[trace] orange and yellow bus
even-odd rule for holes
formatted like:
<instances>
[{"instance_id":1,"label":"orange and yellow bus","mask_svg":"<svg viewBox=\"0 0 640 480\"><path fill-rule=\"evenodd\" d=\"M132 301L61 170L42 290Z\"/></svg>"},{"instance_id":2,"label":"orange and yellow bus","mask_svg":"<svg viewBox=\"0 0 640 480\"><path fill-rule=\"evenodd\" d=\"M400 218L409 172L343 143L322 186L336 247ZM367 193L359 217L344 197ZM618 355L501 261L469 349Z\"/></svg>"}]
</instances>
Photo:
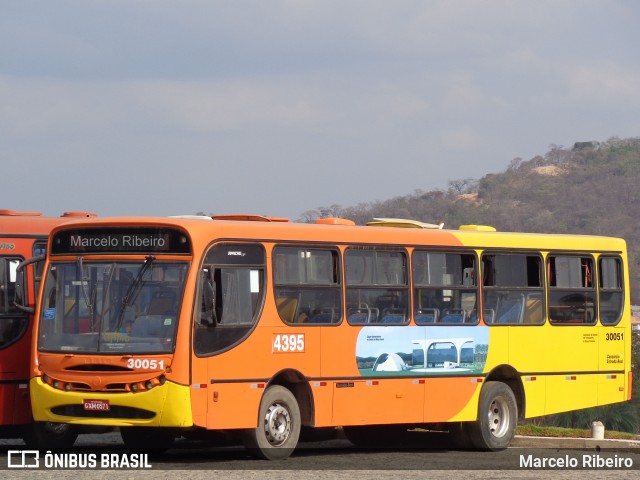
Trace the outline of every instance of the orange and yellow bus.
<instances>
[{"instance_id":1,"label":"orange and yellow bus","mask_svg":"<svg viewBox=\"0 0 640 480\"><path fill-rule=\"evenodd\" d=\"M509 446L519 419L626 401L631 397L631 335L626 245L622 239L588 236L499 233L482 226L465 226L458 230L403 228L425 224L386 219L363 227L341 219L321 219L316 225L290 223L281 219L238 215L204 219L170 218L93 219L56 228L50 239L33 344L31 383L33 416L38 421L117 426L127 447L166 448L177 436L206 431L237 433L255 455L270 459L285 458L296 448L302 427L340 427L355 444L394 438L397 431L416 426L445 425L462 445L494 451Z\"/></svg>"},{"instance_id":2,"label":"orange and yellow bus","mask_svg":"<svg viewBox=\"0 0 640 480\"><path fill-rule=\"evenodd\" d=\"M0 437L22 437L31 446L45 446L53 442L62 446L73 444L77 435L73 428L63 424L33 423L28 390L33 319L36 295L40 284L48 236L54 227L75 218L95 215L84 212L68 212L59 217L45 217L40 213L0 209ZM20 268L20 264L26 260L35 257L41 260L26 268Z\"/></svg>"}]
</instances>

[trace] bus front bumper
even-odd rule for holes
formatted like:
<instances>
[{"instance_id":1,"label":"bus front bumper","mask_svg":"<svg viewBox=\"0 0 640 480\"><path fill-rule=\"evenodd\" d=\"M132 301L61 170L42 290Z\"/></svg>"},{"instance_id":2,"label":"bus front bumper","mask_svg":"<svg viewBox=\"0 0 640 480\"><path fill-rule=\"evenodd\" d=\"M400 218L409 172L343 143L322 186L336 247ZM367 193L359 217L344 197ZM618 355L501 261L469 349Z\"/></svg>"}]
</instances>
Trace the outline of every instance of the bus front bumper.
<instances>
[{"instance_id":1,"label":"bus front bumper","mask_svg":"<svg viewBox=\"0 0 640 480\"><path fill-rule=\"evenodd\" d=\"M30 380L31 401L34 420L82 425L170 427L191 427L193 423L189 387L176 384L170 381L146 391L135 393L71 392L62 391L44 383L39 376Z\"/></svg>"}]
</instances>

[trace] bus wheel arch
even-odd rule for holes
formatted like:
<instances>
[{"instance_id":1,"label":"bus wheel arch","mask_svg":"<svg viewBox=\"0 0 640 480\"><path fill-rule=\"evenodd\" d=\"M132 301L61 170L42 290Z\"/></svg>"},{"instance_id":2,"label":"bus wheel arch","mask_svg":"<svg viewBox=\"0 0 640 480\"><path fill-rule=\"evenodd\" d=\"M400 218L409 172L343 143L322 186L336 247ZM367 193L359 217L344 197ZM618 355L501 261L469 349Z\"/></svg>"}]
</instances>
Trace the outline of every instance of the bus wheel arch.
<instances>
[{"instance_id":1,"label":"bus wheel arch","mask_svg":"<svg viewBox=\"0 0 640 480\"><path fill-rule=\"evenodd\" d=\"M302 425L307 426L313 426L315 422L313 394L310 386L306 378L298 370L291 369L281 371L274 375L266 387L274 385L279 385L290 390L295 397L299 407L300 411Z\"/></svg>"}]
</instances>

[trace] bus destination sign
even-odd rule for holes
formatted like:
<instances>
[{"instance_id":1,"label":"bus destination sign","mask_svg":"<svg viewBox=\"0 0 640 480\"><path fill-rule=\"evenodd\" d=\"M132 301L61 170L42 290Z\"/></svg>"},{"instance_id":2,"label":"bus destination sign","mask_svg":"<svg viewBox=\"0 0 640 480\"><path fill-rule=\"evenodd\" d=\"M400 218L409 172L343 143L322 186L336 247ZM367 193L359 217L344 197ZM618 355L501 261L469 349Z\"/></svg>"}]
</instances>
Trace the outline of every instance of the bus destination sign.
<instances>
[{"instance_id":1,"label":"bus destination sign","mask_svg":"<svg viewBox=\"0 0 640 480\"><path fill-rule=\"evenodd\" d=\"M154 227L120 228L106 227L108 228L88 228L63 230L56 233L52 239L51 254L104 253L129 253L142 254L150 253L187 254L191 252L190 243L185 233L178 229L163 227Z\"/></svg>"}]
</instances>

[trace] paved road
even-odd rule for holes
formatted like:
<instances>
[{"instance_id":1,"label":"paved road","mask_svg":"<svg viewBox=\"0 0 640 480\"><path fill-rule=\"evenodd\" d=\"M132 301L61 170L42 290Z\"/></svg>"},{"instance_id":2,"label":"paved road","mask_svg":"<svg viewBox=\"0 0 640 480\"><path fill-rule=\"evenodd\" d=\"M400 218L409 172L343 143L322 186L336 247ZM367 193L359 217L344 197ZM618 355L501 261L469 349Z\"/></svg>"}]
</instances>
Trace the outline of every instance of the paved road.
<instances>
[{"instance_id":1,"label":"paved road","mask_svg":"<svg viewBox=\"0 0 640 480\"><path fill-rule=\"evenodd\" d=\"M617 463L621 468L598 468L596 474L598 479L638 478L640 471L640 444L624 442L598 442L579 440L564 440L561 445L557 439L516 439L514 447L501 452L468 452L436 448L439 440L436 436L425 448L408 450L404 449L366 450L356 448L343 438L321 443L304 443L287 461L273 462L254 460L240 447L212 447L198 442L178 441L173 448L159 456L147 458L153 469L108 470L104 469L81 470L36 470L16 469L6 470L8 451L26 449L21 440L0 440L0 468L5 479L26 479L55 478L59 480L83 478L94 479L133 479L174 480L178 477L200 479L222 477L226 480L252 478L271 478L303 480L321 478L371 478L382 479L429 478L442 479L459 478L467 480L501 478L525 478L584 479L585 475L592 475L594 470L587 471L580 469L585 461L592 464L607 461ZM99 465L102 454L113 455L117 460L132 454L123 448L118 433L99 435L81 435L72 453L85 460L93 457ZM535 467L542 462L553 463L563 462L571 464L570 468L554 468L543 470ZM633 468L626 468L629 462L633 463ZM41 462L46 453L41 451Z\"/></svg>"}]
</instances>

